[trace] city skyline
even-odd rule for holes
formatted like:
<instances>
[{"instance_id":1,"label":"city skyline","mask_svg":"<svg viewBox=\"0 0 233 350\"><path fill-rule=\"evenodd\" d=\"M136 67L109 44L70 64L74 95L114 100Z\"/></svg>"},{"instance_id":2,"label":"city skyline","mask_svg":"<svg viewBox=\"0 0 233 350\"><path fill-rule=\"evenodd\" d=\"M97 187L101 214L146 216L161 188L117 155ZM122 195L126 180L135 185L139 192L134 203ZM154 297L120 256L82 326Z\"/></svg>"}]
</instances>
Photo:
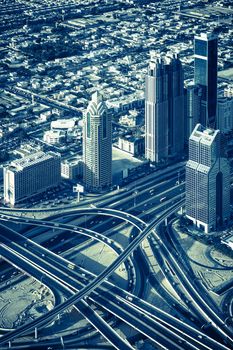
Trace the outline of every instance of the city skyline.
<instances>
[{"instance_id":1,"label":"city skyline","mask_svg":"<svg viewBox=\"0 0 233 350\"><path fill-rule=\"evenodd\" d=\"M4 0L0 5L0 278L0 349L60 350L64 349L169 350L231 350L233 346L233 300L232 296L233 246L232 158L233 154L233 89L232 60L233 8L230 0L155 1L151 0Z\"/></svg>"}]
</instances>

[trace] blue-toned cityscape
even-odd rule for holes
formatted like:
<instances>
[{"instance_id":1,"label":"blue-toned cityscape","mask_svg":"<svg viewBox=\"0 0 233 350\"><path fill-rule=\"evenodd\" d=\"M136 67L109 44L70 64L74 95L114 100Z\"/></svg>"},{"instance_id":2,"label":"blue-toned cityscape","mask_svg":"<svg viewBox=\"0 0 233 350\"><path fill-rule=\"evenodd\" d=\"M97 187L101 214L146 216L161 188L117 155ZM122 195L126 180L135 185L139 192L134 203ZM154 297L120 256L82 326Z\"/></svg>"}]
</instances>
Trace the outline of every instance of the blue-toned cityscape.
<instances>
[{"instance_id":1,"label":"blue-toned cityscape","mask_svg":"<svg viewBox=\"0 0 233 350\"><path fill-rule=\"evenodd\" d=\"M233 61L233 4L230 0L3 0L0 6L0 350L116 349L121 350L233 350Z\"/></svg>"}]
</instances>

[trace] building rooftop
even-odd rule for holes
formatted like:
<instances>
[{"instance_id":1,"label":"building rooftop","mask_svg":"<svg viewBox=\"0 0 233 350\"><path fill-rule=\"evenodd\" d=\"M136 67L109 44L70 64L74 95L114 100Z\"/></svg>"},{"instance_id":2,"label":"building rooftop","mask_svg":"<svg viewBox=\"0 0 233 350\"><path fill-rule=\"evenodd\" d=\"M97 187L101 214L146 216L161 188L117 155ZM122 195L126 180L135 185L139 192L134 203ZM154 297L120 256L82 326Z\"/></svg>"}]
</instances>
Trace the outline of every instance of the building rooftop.
<instances>
[{"instance_id":1,"label":"building rooftop","mask_svg":"<svg viewBox=\"0 0 233 350\"><path fill-rule=\"evenodd\" d=\"M213 142L217 135L220 131L219 130L209 129L210 128L205 129L201 124L197 124L192 133L190 137L190 140L198 141L205 144L209 145Z\"/></svg>"},{"instance_id":2,"label":"building rooftop","mask_svg":"<svg viewBox=\"0 0 233 350\"><path fill-rule=\"evenodd\" d=\"M202 33L199 35L195 36L195 39L203 40L206 41L216 39L218 38L217 34L213 33L214 32L208 31L210 32Z\"/></svg>"},{"instance_id":3,"label":"building rooftop","mask_svg":"<svg viewBox=\"0 0 233 350\"><path fill-rule=\"evenodd\" d=\"M59 157L59 155L58 153L50 152L45 153L41 151L38 152L24 157L24 158L11 162L10 166L9 166L11 170L20 171L26 168L34 165L45 160L47 160L55 157Z\"/></svg>"},{"instance_id":4,"label":"building rooftop","mask_svg":"<svg viewBox=\"0 0 233 350\"><path fill-rule=\"evenodd\" d=\"M75 127L76 121L75 119L59 119L55 121L52 121L51 124L51 128L54 129L71 129Z\"/></svg>"},{"instance_id":5,"label":"building rooftop","mask_svg":"<svg viewBox=\"0 0 233 350\"><path fill-rule=\"evenodd\" d=\"M227 235L227 237L222 238L221 241L222 243L228 245L232 250L233 248L233 234L229 234L231 235Z\"/></svg>"}]
</instances>

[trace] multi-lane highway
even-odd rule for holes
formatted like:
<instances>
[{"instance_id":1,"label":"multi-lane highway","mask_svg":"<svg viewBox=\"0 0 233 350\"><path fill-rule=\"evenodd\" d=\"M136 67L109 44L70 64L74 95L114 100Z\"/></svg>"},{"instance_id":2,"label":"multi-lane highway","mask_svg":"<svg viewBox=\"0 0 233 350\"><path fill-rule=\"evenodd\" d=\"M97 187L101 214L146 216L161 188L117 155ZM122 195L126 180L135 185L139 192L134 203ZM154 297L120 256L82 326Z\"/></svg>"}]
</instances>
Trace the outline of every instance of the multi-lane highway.
<instances>
[{"instance_id":1,"label":"multi-lane highway","mask_svg":"<svg viewBox=\"0 0 233 350\"><path fill-rule=\"evenodd\" d=\"M223 315L209 297L203 287L193 281L193 274L187 270L185 263L179 256L178 252L170 249L166 238L157 234L160 224L168 217L179 209L184 203L183 199L184 183L180 183L183 175L181 170L176 168L171 171L169 176L160 175L155 178L150 177L143 184L143 179L126 190L117 192L115 202L107 195L103 198L94 200L97 207L87 208L68 208L63 211L62 218L78 216L102 217L106 215L116 218L117 225L119 226L118 218L133 225L141 232L124 250L103 233L107 230L106 221L95 219L95 223L102 228L103 234L99 234L95 231L90 231L57 221L30 219L14 215L15 210L3 209L0 217L3 222L11 220L20 224L35 225L43 229L55 228L63 231L68 230L85 234L93 239L99 240L107 244L119 254L118 258L106 269L99 275L86 280L82 279L81 285L72 286L72 274L77 271L66 271L68 278L67 283L71 293L63 304L56 305L50 312L27 325L22 326L15 330L3 336L0 340L4 347L6 343L49 321L68 307L80 302L84 297L86 304L82 307L87 308L90 299L98 306L104 305L104 309L125 322L129 323L129 314L132 315L132 324L135 329L152 341L159 338L159 344L168 348L172 348L172 342L176 342L182 348L207 349L230 349L232 345L232 329L225 324ZM103 281L123 262L128 260L134 250L139 246L146 236L152 251L157 258L160 268L167 280L168 279L178 295L183 300L178 309L185 313L185 309L188 317L194 320L199 316L200 325L190 322L182 324L177 318L171 319L171 315L167 314L166 322L161 318L156 322L166 324L166 328L175 327L167 332L160 327L153 319L153 305L147 305L138 298L123 293L128 293L117 286L115 291L116 299L111 293L109 281ZM117 337L105 323L96 320L92 323L117 349ZM221 345L218 341L197 329L202 324L208 324L212 331L225 345ZM140 216L145 216L149 213L154 217L160 214L163 209L163 214L154 219L149 225L134 215L140 212ZM59 262L60 257L53 254L53 265ZM166 334L169 344L161 337L162 333ZM145 320L139 314L144 314L146 309L148 314ZM100 205L109 205L108 209L99 208ZM44 267L44 273L50 275L49 269ZM53 270L53 278L58 279L57 273ZM149 327L156 328L157 336ZM41 262L37 262L37 268L42 268ZM68 263L63 260L65 270ZM53 220L58 219L58 215L54 215ZM131 346L127 341L123 346ZM175 302L175 308L180 302ZM129 211L122 213L122 209ZM23 247L27 251L30 247ZM161 203L161 197L165 199ZM175 279L171 276L175 273ZM35 275L32 270L30 274ZM179 200L179 204L174 202ZM141 254L141 259L145 259ZM50 284L46 279L46 284ZM121 210L113 210L117 208Z\"/></svg>"},{"instance_id":2,"label":"multi-lane highway","mask_svg":"<svg viewBox=\"0 0 233 350\"><path fill-rule=\"evenodd\" d=\"M158 339L158 335L154 334L153 328L161 328L161 325L157 323L153 320L151 307L147 306L148 315L144 315L143 320L139 322L138 319L144 311L142 307L146 303L140 305L140 299L138 298L137 308L132 299L125 291L121 290L117 287L113 287L112 284L109 292L109 282L106 282L101 290L96 289L94 297L90 295L90 299L94 299L95 302L114 314L114 315L131 324L136 329L141 332L153 341L154 337ZM18 250L14 252L17 258L19 254L19 250L24 251L21 258L24 259L25 254L28 259L28 250L31 250L31 246L37 247L36 251L33 248L33 257L36 252L41 261L41 256L46 254L46 262L41 262L46 265L50 259L49 258L49 254L52 258L51 265L53 267L57 265L60 274L62 270L65 270L65 275L59 277L64 281L62 282L68 281L67 275L73 275L75 279L70 278L69 287L70 289L74 289L77 282L77 276L80 280L80 275L78 276L75 270L70 271L67 267L69 265L69 261L62 259L37 245L31 241L24 239L23 240L27 242L27 249L20 246L16 242L23 239L22 237L15 233L9 230L6 233L7 238L3 237L3 239L7 239L11 242L10 246L18 246ZM184 340L184 335L185 333L176 326L172 326L173 320L169 319L170 328L174 328L175 334L170 334L170 337L174 337L175 341L186 342L186 345L194 343L192 348L203 349L209 348L200 343L198 336L203 336L203 334L199 334L197 330L190 327L188 339ZM169 330L162 328L162 332L169 338ZM130 314L131 317L127 316L125 310L130 308L129 304L131 305ZM167 324L164 318L157 316L160 322ZM213 348L219 349L214 342L212 341ZM133 318L133 314L136 314L137 323ZM152 331L147 325L151 323ZM46 276L51 273L51 269L47 272ZM13 255L11 260L15 261L15 256ZM55 271L54 278L57 274L57 271ZM114 299L117 294L118 296L114 302ZM121 304L122 310L120 308L118 304ZM34 258L31 264L35 263ZM179 333L184 333L181 337ZM32 268L30 264L28 268ZM79 285L77 289L81 289ZM183 325L182 328L186 328ZM81 277L82 281L83 277ZM146 322L146 324L142 323Z\"/></svg>"},{"instance_id":3,"label":"multi-lane highway","mask_svg":"<svg viewBox=\"0 0 233 350\"><path fill-rule=\"evenodd\" d=\"M134 328L146 335L149 338L152 340L158 338L159 335L157 333L157 338L156 336L150 328L148 331L148 322L151 321L147 319L146 315L143 321L147 323L143 325L142 322L137 321L136 324L133 320L133 310L130 310L130 314L131 316L130 321ZM122 320L123 318L125 322L129 321L129 316L127 319L127 316L124 316L125 311L118 310L118 314L116 311L113 313L116 314L116 312L119 318L120 316ZM187 343L191 342L189 338L189 341L185 340L181 337L173 334L170 334L170 338L171 337L175 338L175 341L178 341L178 339L181 343L185 341L186 342L186 346L188 347ZM9 231L7 235L8 237L10 236L10 240L11 242L16 241L20 239L22 240L22 237L18 237L16 233L14 236L12 236L12 232L9 236ZM112 311L114 309L112 308L116 308L116 305L108 305L109 311ZM200 343L198 347L193 346L192 348L200 349L205 348L207 348L203 346L203 348ZM102 304L103 306L104 304L106 309L107 301L108 300L104 300ZM27 242L27 247L28 247L26 251L28 250L30 245L29 246L29 242ZM48 253L47 251L46 260L47 261L48 259ZM139 315L138 314L135 316L137 320ZM164 339L163 338L163 342L160 339L160 343L163 343L164 341ZM44 249L42 254L41 252L40 255L44 255ZM112 294L110 298L112 301L113 297ZM104 293L102 292L97 295L101 295ZM74 285L74 281L72 281L72 286ZM124 310L126 309L126 306L124 304ZM195 336L193 340L195 344ZM56 264L55 263L54 261L52 265ZM163 330L163 334L164 332L166 333L164 329ZM165 343L169 342L168 341L167 339ZM24 248L20 248L24 250L26 249ZM155 327L155 324L153 324L153 327ZM13 256L13 261L15 260ZM63 277L63 282L64 280L64 275ZM33 243L31 242L30 242L31 245ZM22 256L26 254L24 252L24 254ZM104 292L106 293L108 292L106 291ZM157 327L158 329L158 325L157 323ZM174 333L177 333L177 329L176 332ZM98 297L99 299L101 298L99 297ZM113 302L109 303L112 304L112 303ZM66 264L67 266L67 261ZM46 275L47 276L48 272ZM124 347L119 347L122 348Z\"/></svg>"},{"instance_id":4,"label":"multi-lane highway","mask_svg":"<svg viewBox=\"0 0 233 350\"><path fill-rule=\"evenodd\" d=\"M136 241L137 243L136 244L140 244L140 242L144 239L145 235L145 231L146 231L146 235L151 231L152 227L149 227L149 232L147 227L145 230L141 232L144 232L144 236L142 235L135 239L126 250L129 255L132 250L128 251L127 251L130 246L131 249L135 249L135 243ZM95 211L99 214L103 215L104 211L104 210L101 209L89 208L87 211L93 214L93 211ZM84 290L87 289L85 290L89 289L89 290L88 292L95 289L97 286L97 285L101 283L101 281L98 281L98 276L97 278L97 282L95 281L96 284L90 288L90 285L84 288ZM134 221L137 221L137 227L141 230L144 228L142 227L146 225L145 224L139 220L134 218ZM169 214L170 216L171 212L170 209L161 219L160 217L160 221L165 219L164 218ZM127 221L131 220L132 216L128 214L124 214L126 215L126 219ZM180 203L179 205L174 208L173 209L173 210L177 210L180 206L180 205L184 203ZM126 256L127 258L127 255L125 256L125 252L124 252L120 255L122 256L123 255L124 257L123 260ZM114 262L112 268L113 268L116 266ZM112 211L113 210L107 210L108 213ZM76 297L77 297L79 296L77 295L81 293L76 293L77 294ZM107 271L107 277L109 272L110 271ZM111 214L113 215L113 211ZM119 261L119 257L117 260ZM117 215L119 215L118 212ZM36 325L32 326L35 327L35 326ZM19 330L18 328L17 332ZM100 277L103 278L105 277Z\"/></svg>"}]
</instances>

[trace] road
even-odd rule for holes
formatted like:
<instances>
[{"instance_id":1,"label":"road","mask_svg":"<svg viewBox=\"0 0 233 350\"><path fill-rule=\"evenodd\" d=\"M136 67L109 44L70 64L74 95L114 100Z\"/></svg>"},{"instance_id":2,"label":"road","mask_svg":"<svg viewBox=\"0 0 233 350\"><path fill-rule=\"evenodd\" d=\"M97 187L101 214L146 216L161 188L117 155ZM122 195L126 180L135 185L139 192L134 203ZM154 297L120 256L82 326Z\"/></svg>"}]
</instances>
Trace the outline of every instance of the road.
<instances>
[{"instance_id":1,"label":"road","mask_svg":"<svg viewBox=\"0 0 233 350\"><path fill-rule=\"evenodd\" d=\"M228 343L232 345L232 339L231 330L226 327L220 315L219 317L217 310L211 310L208 304L208 300L202 299L202 295L198 298L197 294L191 285L190 279L185 276L182 270L182 262L167 249L167 242L162 240L161 237L156 236L156 232L153 233L156 240L156 244L160 246L160 250L164 259L165 256L169 264L176 273L182 286L185 290L187 295L190 297L189 302L194 303L194 310L197 310L207 322L211 322L211 326L215 328L218 334L224 339L228 339ZM120 255L116 262L120 264L118 259L126 259L125 252L130 255L131 253L154 228L157 229L163 220L177 210L180 206L184 204L184 200L180 200L179 204L174 204L171 209L166 210L162 216L152 221L151 225L146 225L143 221L139 220L135 216L128 213L121 213L121 211L110 209L93 208L77 209L72 213L73 216L75 212L86 215L108 215L118 217L134 224L141 232L140 237L142 240L138 241L139 237L135 238L133 242ZM96 287L103 283L103 279L111 274L111 269L115 268L115 262L92 282L88 286L83 288L80 292L75 293L68 301L72 298L77 298L77 301L81 299L83 294L85 296L96 289ZM157 205L159 201L159 198L155 198L154 193L155 187L153 182L153 196L148 189L148 183L147 186L147 190L142 189L142 185L140 193L136 193L140 196L138 207L142 205L143 201L150 202L152 196L152 200L157 199ZM167 193L176 193L177 189L182 188L183 184L174 184ZM122 200L112 204L114 207L114 204L119 207L123 202L128 203L125 200L125 193L121 193L118 195L122 196ZM48 222L41 221L36 224L49 225ZM134 190L132 190L130 197L134 197ZM22 219L22 218L15 218L16 222ZM135 242L137 242L135 246L131 245ZM128 252L128 248L132 249L132 251ZM169 203L172 204L172 198ZM108 197L105 201L109 201ZM28 220L30 219L23 218L23 219ZM29 225L31 222L27 221ZM6 219L9 219L9 215ZM162 202L160 205L163 206ZM136 204L133 209L137 206ZM161 196L161 191L159 196Z\"/></svg>"},{"instance_id":2,"label":"road","mask_svg":"<svg viewBox=\"0 0 233 350\"><path fill-rule=\"evenodd\" d=\"M135 308L132 302L125 301L125 298L119 298L114 302L114 293L109 296L108 289L103 292L103 290L99 291L97 289L94 293L96 292L95 301L115 315L123 320L127 323L129 323L136 329L145 335L153 341L160 339L162 333L162 339L157 345L165 342L170 347L171 345L168 340L169 336L177 342L172 345L179 349L178 342L186 344L186 348L188 348L188 344L198 343L198 347L192 346L190 348L195 349L207 349L207 347L203 345L194 337L189 334L188 339L184 340L184 335L180 330L173 326L172 330L168 330L160 323L165 321L160 319L159 320L159 324L149 316L143 314L143 318L139 321L141 314L142 316L143 309L139 307ZM19 235L8 231L6 235L11 243L23 238ZM65 275L59 277L64 284L67 280L67 272L75 275L75 271L69 271L65 271ZM69 288L73 289L77 280L77 276L73 276L76 278L70 280ZM66 265L64 266L58 265L57 267L59 274L63 267L67 270L67 262L62 261ZM57 257L49 264L54 267L58 262L56 260L60 258L53 254L51 255ZM24 248L19 248L23 251L22 258L29 253ZM29 246L29 241L24 238L27 243L27 250L32 243L31 240ZM48 264L49 257L46 254L46 262L43 264ZM154 328L160 328L160 332L155 332ZM167 333L165 341L163 334ZM117 304L123 304L122 308ZM47 271L46 278L49 273L52 273ZM10 245L16 245L15 242ZM54 278L58 272L55 272ZM43 247L42 253L45 249ZM12 259L14 262L14 255ZM178 336L177 333L181 333ZM41 248L37 247L41 250Z\"/></svg>"}]
</instances>

